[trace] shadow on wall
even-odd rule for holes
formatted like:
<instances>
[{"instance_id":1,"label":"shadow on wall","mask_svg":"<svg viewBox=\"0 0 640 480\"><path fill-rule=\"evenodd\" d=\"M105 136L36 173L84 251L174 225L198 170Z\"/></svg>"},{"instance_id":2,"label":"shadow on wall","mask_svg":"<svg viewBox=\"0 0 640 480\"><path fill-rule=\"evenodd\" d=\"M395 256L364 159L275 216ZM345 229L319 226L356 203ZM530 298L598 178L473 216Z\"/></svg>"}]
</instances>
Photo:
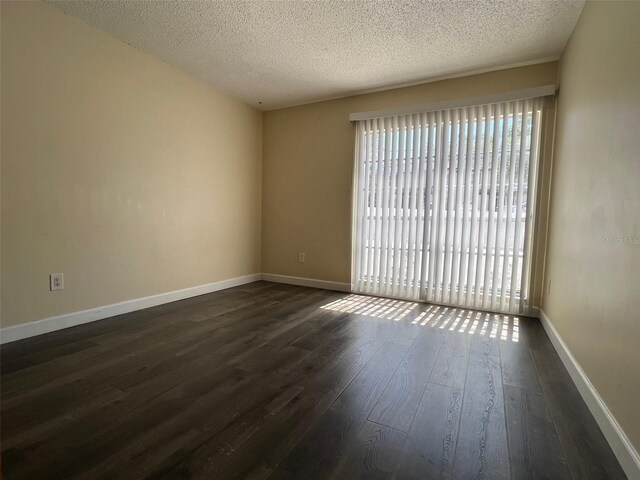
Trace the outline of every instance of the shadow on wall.
<instances>
[{"instance_id":1,"label":"shadow on wall","mask_svg":"<svg viewBox=\"0 0 640 480\"><path fill-rule=\"evenodd\" d=\"M520 318L515 316L498 314L458 308L424 304L399 300L358 295L349 295L345 297L322 306L323 309L366 316L398 322L402 321L408 324L446 330L454 333L483 336L494 338L504 341L519 342L519 334Z\"/></svg>"}]
</instances>

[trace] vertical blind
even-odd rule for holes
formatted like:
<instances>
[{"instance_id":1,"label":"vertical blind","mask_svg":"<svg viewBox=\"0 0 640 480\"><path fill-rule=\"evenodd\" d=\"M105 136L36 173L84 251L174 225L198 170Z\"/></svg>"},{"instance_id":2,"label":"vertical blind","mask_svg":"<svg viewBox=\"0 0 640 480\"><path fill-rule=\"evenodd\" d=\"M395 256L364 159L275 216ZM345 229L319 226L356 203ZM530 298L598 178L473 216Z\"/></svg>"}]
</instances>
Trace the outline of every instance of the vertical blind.
<instances>
[{"instance_id":1,"label":"vertical blind","mask_svg":"<svg viewBox=\"0 0 640 480\"><path fill-rule=\"evenodd\" d=\"M533 223L543 98L536 98L440 111L363 120L357 123L354 210L354 241L352 275L352 289L356 292L511 313L522 312L528 307Z\"/></svg>"}]
</instances>

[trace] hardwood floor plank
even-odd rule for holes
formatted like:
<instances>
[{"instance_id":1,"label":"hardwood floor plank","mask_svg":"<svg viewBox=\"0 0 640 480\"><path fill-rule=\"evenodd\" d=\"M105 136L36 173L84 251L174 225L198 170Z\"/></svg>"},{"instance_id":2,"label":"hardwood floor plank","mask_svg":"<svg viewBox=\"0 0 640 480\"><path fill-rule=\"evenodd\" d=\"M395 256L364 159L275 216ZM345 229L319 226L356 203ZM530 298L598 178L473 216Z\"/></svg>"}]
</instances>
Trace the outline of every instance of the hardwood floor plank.
<instances>
[{"instance_id":1,"label":"hardwood floor plank","mask_svg":"<svg viewBox=\"0 0 640 480\"><path fill-rule=\"evenodd\" d=\"M340 464L331 478L335 479L372 480L391 479L406 438L406 434L385 426L366 421L360 430L356 440L347 453L342 456Z\"/></svg>"},{"instance_id":2,"label":"hardwood floor plank","mask_svg":"<svg viewBox=\"0 0 640 480\"><path fill-rule=\"evenodd\" d=\"M571 478L564 455L542 393L505 385L505 402L512 478L525 480L534 479L563 480Z\"/></svg>"},{"instance_id":3,"label":"hardwood floor plank","mask_svg":"<svg viewBox=\"0 0 640 480\"><path fill-rule=\"evenodd\" d=\"M158 422L142 433L138 433L124 448L87 471L87 478L132 478L137 475L145 477L155 471L158 465L172 460L174 465L185 466L184 460L192 457L193 452L203 451L202 446L223 432L233 431L242 435L244 425L258 414L263 415L265 406L270 404L291 386L283 377L278 383L266 382L258 376L242 372L233 388L222 393L212 388L207 393L199 395L197 401L188 405L181 403L183 398L194 398L194 395L180 395L178 400L171 394L164 402L177 402L172 415L168 418ZM190 429L190 436L181 443L175 445L175 451L169 451L168 446L176 436ZM168 478L170 472L175 474L183 470L179 468L164 472L161 478ZM223 450L218 452L224 457L228 453L226 444L219 444ZM153 454L159 449L164 449L168 455L163 457Z\"/></svg>"},{"instance_id":4,"label":"hardwood floor plank","mask_svg":"<svg viewBox=\"0 0 640 480\"><path fill-rule=\"evenodd\" d=\"M529 349L523 342L518 343L511 341L504 341L500 343L500 354L503 380L503 384L538 392L542 391Z\"/></svg>"},{"instance_id":5,"label":"hardwood floor plank","mask_svg":"<svg viewBox=\"0 0 640 480\"><path fill-rule=\"evenodd\" d=\"M88 340L81 340L81 341L54 346L50 348L33 350L20 356L13 356L5 354L0 364L0 368L2 375L7 375L37 365L48 362L54 359L58 359L68 355L86 350L97 345L94 341Z\"/></svg>"},{"instance_id":6,"label":"hardwood floor plank","mask_svg":"<svg viewBox=\"0 0 640 480\"><path fill-rule=\"evenodd\" d=\"M190 388L171 389L132 409L127 403L112 403L110 412L106 416L112 418L113 422L106 422L104 411L99 411L90 417L74 423L74 429L65 429L64 439L57 439L58 447L74 454L65 457L57 455L48 444L36 443L22 449L32 459L23 478L47 478L47 472L56 471L61 477L76 476L85 471L98 471L114 469L119 472L130 456L145 448L155 437L163 441L184 428L210 429L221 428L233 418L269 393L257 380L257 377L235 369L222 367L210 378L199 377ZM210 388L222 381L221 388Z\"/></svg>"},{"instance_id":7,"label":"hardwood floor plank","mask_svg":"<svg viewBox=\"0 0 640 480\"><path fill-rule=\"evenodd\" d=\"M380 397L405 356L407 352L407 348L397 344L385 343L376 353L356 377L334 402L333 407L346 412L350 412L353 417L365 419L369 414Z\"/></svg>"},{"instance_id":8,"label":"hardwood floor plank","mask_svg":"<svg viewBox=\"0 0 640 480\"><path fill-rule=\"evenodd\" d=\"M313 480L320 480L330 478L333 474L340 461L346 454L365 420L354 422L351 413L331 406L320 418L305 437L281 463L268 478L272 480L298 479Z\"/></svg>"},{"instance_id":9,"label":"hardwood floor plank","mask_svg":"<svg viewBox=\"0 0 640 480\"><path fill-rule=\"evenodd\" d=\"M253 351L252 355L235 364L239 368L249 372L254 371L266 372L270 370L280 370L291 364L295 365L303 362L304 358L310 354L310 351L292 346L288 346L281 348L275 348L268 344L264 344Z\"/></svg>"},{"instance_id":10,"label":"hardwood floor plank","mask_svg":"<svg viewBox=\"0 0 640 480\"><path fill-rule=\"evenodd\" d=\"M502 323L501 316L495 314L482 312L480 324L472 338L470 346L470 352L489 355L499 356L500 333L502 329Z\"/></svg>"},{"instance_id":11,"label":"hardwood floor plank","mask_svg":"<svg viewBox=\"0 0 640 480\"><path fill-rule=\"evenodd\" d=\"M410 429L396 468L394 479L401 480L450 478L456 446L462 402L462 390L437 384L429 383L421 401Z\"/></svg>"},{"instance_id":12,"label":"hardwood floor plank","mask_svg":"<svg viewBox=\"0 0 640 480\"><path fill-rule=\"evenodd\" d=\"M273 471L280 461L292 450L313 424L329 407L341 392L359 372L362 366L342 359L337 359L316 378L304 385L304 389L290 402L290 408L284 408L274 415L263 409L254 409L247 413L236 418L223 429L208 439L178 462L172 465L165 464L157 466L150 478L178 478L182 475L192 478L246 478Z\"/></svg>"},{"instance_id":13,"label":"hardwood floor plank","mask_svg":"<svg viewBox=\"0 0 640 480\"><path fill-rule=\"evenodd\" d=\"M349 351L355 344L355 339L349 335L345 334L340 335L320 344L316 349L312 351L300 362L286 366L281 371L300 381L306 381L315 375L333 362L338 358L347 361L347 364L352 363L358 365L364 365L366 358L357 359L352 355L342 355Z\"/></svg>"},{"instance_id":14,"label":"hardwood floor plank","mask_svg":"<svg viewBox=\"0 0 640 480\"><path fill-rule=\"evenodd\" d=\"M69 414L72 411L74 416L80 416L87 407L92 404L94 399L99 399L100 402L109 402L121 399L125 393L108 385L99 385L86 390L83 385L70 384L51 395L35 397L28 402L8 400L2 404L2 434L11 437L18 435L23 431L36 428L50 419Z\"/></svg>"},{"instance_id":15,"label":"hardwood floor plank","mask_svg":"<svg viewBox=\"0 0 640 480\"><path fill-rule=\"evenodd\" d=\"M430 373L444 337L443 333L428 329L423 329L410 348L405 358L394 374L385 390L368 417L370 421L404 432L408 431L429 378Z\"/></svg>"},{"instance_id":16,"label":"hardwood floor plank","mask_svg":"<svg viewBox=\"0 0 640 480\"><path fill-rule=\"evenodd\" d=\"M500 359L494 356L471 353L469 357L469 365L465 387L458 439L453 468L453 478L478 479L510 479L509 458L500 367Z\"/></svg>"},{"instance_id":17,"label":"hardwood floor plank","mask_svg":"<svg viewBox=\"0 0 640 480\"><path fill-rule=\"evenodd\" d=\"M2 430L3 448L31 448L38 443L39 438L56 436L58 432L63 432L62 439L68 436L74 436L76 431L80 437L87 434L93 430L98 430L117 422L125 416L141 409L168 391L180 388L190 382L191 390L186 393L193 396L209 390L215 386L211 381L207 382L208 378L214 378L219 382L226 383L240 371L224 365L212 366L209 358L203 357L197 361L180 365L172 375L164 375L157 377L142 385L137 386L129 391L120 399L111 401L98 397L91 401L87 401L80 410L69 410L63 415L53 417L41 423L34 429L23 429L15 435L6 435L6 430ZM5 412L6 405L3 401L3 421L6 417Z\"/></svg>"},{"instance_id":18,"label":"hardwood floor plank","mask_svg":"<svg viewBox=\"0 0 640 480\"><path fill-rule=\"evenodd\" d=\"M341 358L347 359L355 363L359 363L366 364L379 349L384 342L368 335L366 333L346 348L340 355Z\"/></svg>"},{"instance_id":19,"label":"hardwood floor plank","mask_svg":"<svg viewBox=\"0 0 640 480\"><path fill-rule=\"evenodd\" d=\"M329 478L333 473L340 459L346 452L364 424L367 416L406 353L406 348L396 344L387 343L383 345L336 400L331 407L316 423L302 440L280 465L270 478L303 478L307 479L318 478Z\"/></svg>"},{"instance_id":20,"label":"hardwood floor plank","mask_svg":"<svg viewBox=\"0 0 640 480\"><path fill-rule=\"evenodd\" d=\"M304 385L293 384L285 388L283 392L266 405L265 409L270 415L275 415L284 408L291 402L298 398L304 389Z\"/></svg>"},{"instance_id":21,"label":"hardwood floor plank","mask_svg":"<svg viewBox=\"0 0 640 480\"><path fill-rule=\"evenodd\" d=\"M440 349L431 373L429 381L434 383L459 389L463 389L465 382L471 342L472 336L465 333L461 333L456 331L449 331Z\"/></svg>"}]
</instances>

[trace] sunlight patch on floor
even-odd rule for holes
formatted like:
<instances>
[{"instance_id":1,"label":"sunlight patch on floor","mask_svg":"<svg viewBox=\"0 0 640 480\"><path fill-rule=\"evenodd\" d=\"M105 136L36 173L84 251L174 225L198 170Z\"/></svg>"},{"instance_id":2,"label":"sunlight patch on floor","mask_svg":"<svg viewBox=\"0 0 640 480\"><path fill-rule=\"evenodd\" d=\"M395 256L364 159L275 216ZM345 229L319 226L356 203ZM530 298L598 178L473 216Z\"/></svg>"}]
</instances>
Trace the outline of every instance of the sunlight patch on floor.
<instances>
[{"instance_id":1,"label":"sunlight patch on floor","mask_svg":"<svg viewBox=\"0 0 640 480\"><path fill-rule=\"evenodd\" d=\"M345 297L322 306L321 309L367 316L397 322L405 320L411 325L436 328L450 332L491 338L503 341L519 342L519 317L447 306L432 305L393 299L351 294Z\"/></svg>"},{"instance_id":2,"label":"sunlight patch on floor","mask_svg":"<svg viewBox=\"0 0 640 480\"><path fill-rule=\"evenodd\" d=\"M360 295L350 295L342 299L330 303L321 307L321 308L334 311L364 315L389 320L399 321L413 311L419 304L412 302L383 298L362 296Z\"/></svg>"}]
</instances>

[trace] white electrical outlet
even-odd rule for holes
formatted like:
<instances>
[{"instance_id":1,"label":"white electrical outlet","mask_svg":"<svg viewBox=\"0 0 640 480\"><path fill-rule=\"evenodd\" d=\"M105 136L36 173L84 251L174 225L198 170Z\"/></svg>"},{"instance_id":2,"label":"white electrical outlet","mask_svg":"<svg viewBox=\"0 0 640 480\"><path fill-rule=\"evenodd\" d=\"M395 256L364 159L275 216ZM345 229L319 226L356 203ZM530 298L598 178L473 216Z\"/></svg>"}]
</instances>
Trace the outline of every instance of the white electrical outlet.
<instances>
[{"instance_id":1,"label":"white electrical outlet","mask_svg":"<svg viewBox=\"0 0 640 480\"><path fill-rule=\"evenodd\" d=\"M306 255L304 252L300 252L298 256L298 259L299 263L305 263Z\"/></svg>"},{"instance_id":2,"label":"white electrical outlet","mask_svg":"<svg viewBox=\"0 0 640 480\"><path fill-rule=\"evenodd\" d=\"M53 273L55 274L50 274L50 290L53 291L60 290L64 289L64 280L63 273Z\"/></svg>"}]
</instances>

